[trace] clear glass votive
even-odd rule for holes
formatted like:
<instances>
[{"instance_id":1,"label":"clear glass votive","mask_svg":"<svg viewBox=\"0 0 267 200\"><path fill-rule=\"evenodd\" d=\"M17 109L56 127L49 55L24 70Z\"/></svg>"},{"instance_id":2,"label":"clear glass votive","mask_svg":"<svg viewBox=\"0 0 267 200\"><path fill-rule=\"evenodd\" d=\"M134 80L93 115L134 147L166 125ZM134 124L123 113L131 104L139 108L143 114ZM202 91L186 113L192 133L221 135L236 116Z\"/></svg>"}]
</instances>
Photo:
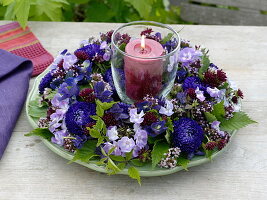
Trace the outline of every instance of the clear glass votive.
<instances>
[{"instance_id":1,"label":"clear glass votive","mask_svg":"<svg viewBox=\"0 0 267 200\"><path fill-rule=\"evenodd\" d=\"M111 65L112 69L112 74L115 87L120 98L123 102L130 103L141 101L148 95L155 97L166 97L171 90L175 79L178 66L178 55L180 47L180 38L177 32L167 25L155 22L147 21L135 21L123 25L113 32L111 45L112 49ZM141 37L145 37L142 42ZM125 40L129 42L125 45Z\"/></svg>"}]
</instances>

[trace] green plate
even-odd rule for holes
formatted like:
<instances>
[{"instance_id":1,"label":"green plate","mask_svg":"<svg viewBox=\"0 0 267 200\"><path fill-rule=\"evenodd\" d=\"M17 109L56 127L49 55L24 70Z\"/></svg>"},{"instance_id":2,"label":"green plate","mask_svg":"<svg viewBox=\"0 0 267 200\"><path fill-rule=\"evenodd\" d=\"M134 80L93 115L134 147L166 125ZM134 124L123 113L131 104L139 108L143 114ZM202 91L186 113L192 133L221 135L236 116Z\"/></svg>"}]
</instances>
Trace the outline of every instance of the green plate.
<instances>
[{"instance_id":1,"label":"green plate","mask_svg":"<svg viewBox=\"0 0 267 200\"><path fill-rule=\"evenodd\" d=\"M179 171L184 169L180 166L178 166L174 168L170 169L164 169L157 167L153 169L152 168L149 164L142 167L137 167L140 173L140 176L147 176L145 177L154 176L159 176L171 174ZM28 112L29 110L29 102L37 98L38 96L38 86L40 82L40 81L48 71L48 69L45 71L36 78L34 83L32 89L29 94L26 103L26 109L27 117L29 121L33 128L38 128L37 124L38 120L39 119L31 117ZM65 150L61 147L47 140L43 139L42 138L43 143L51 150L55 153L64 158L68 160L72 160L73 156L73 154ZM210 161L209 159L204 156L195 156L190 162L187 168L200 165ZM79 161L74 161L77 163L93 170L100 172L107 173L104 167L99 166L95 164L95 162L86 163ZM213 153L212 158L214 158L223 152L228 147L230 142L229 142L225 148L220 151ZM128 175L127 168L117 173L126 175ZM234 136L236 132L236 131L230 135Z\"/></svg>"}]
</instances>

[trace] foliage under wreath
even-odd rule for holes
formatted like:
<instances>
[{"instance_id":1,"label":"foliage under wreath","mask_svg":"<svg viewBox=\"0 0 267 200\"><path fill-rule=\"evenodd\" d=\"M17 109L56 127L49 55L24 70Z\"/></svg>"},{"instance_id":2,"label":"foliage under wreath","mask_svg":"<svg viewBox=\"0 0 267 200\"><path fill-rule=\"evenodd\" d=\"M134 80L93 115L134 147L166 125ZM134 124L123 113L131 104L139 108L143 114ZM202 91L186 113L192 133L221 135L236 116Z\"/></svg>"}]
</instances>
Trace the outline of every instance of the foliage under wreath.
<instances>
[{"instance_id":1,"label":"foliage under wreath","mask_svg":"<svg viewBox=\"0 0 267 200\"><path fill-rule=\"evenodd\" d=\"M212 154L223 149L230 139L233 131L255 122L248 117L241 109L242 91L231 81L227 77L225 72L210 62L207 50L198 46L192 47L188 41L182 40L181 49L178 59L179 63L175 84L167 99L153 97L148 95L141 101L131 105L121 102L116 92L111 74L110 61L111 53L110 44L113 30L101 35L99 39L93 38L81 42L81 46L72 54L65 50L58 56L50 67L49 72L44 76L39 85L39 97L29 103L29 116L39 119L38 128L32 131L27 136L35 135L40 136L62 147L75 155L72 161L79 160L86 163L97 160L97 164L106 168L107 173L115 174L127 167L130 178L137 179L140 184L140 176L137 167L150 163L152 168L159 167L168 169L180 166L186 169L187 165L194 156L204 156L211 158ZM141 32L148 38L159 41L168 54L178 41L162 38L160 33L155 33L150 28ZM115 36L119 38L122 50L131 38L128 34L119 35ZM121 71L121 81L124 81L124 72Z\"/></svg>"}]
</instances>

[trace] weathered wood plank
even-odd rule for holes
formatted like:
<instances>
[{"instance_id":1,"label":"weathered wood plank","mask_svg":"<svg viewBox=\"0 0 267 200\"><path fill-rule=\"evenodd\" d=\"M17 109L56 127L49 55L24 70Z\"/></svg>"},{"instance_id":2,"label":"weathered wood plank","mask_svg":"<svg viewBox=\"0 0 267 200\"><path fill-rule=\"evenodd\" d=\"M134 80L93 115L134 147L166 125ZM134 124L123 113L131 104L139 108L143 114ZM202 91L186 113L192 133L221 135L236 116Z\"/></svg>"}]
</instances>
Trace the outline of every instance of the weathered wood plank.
<instances>
[{"instance_id":1,"label":"weathered wood plank","mask_svg":"<svg viewBox=\"0 0 267 200\"><path fill-rule=\"evenodd\" d=\"M210 7L192 4L186 3L182 3L181 6L181 17L185 20L201 24L205 24L230 25L253 25L266 26L267 24L267 15L260 14L260 12L257 12L249 10L246 11L242 10L231 10L222 8Z\"/></svg>"},{"instance_id":2,"label":"weathered wood plank","mask_svg":"<svg viewBox=\"0 0 267 200\"><path fill-rule=\"evenodd\" d=\"M265 0L191 0L194 2L206 3L218 5L231 6L237 7L240 8L245 8L257 10L267 11L267 1Z\"/></svg>"}]
</instances>

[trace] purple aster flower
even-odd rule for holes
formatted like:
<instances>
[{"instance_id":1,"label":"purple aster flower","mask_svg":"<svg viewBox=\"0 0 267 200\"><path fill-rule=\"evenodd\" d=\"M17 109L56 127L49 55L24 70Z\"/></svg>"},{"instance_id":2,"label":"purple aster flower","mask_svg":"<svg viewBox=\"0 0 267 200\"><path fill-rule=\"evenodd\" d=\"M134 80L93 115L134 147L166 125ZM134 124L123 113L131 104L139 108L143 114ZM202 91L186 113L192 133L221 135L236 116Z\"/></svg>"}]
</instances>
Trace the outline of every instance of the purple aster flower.
<instances>
[{"instance_id":1,"label":"purple aster flower","mask_svg":"<svg viewBox=\"0 0 267 200\"><path fill-rule=\"evenodd\" d=\"M193 153L201 146L204 136L202 128L197 122L189 118L181 118L177 121L172 122L174 126L174 131L172 135L173 137L173 145L180 148L182 152L188 153L189 154Z\"/></svg>"},{"instance_id":2,"label":"purple aster flower","mask_svg":"<svg viewBox=\"0 0 267 200\"><path fill-rule=\"evenodd\" d=\"M63 99L74 97L72 96L77 96L79 93L79 88L77 84L77 83L74 78L67 78L64 83L61 84L58 90L58 91L62 96L60 100L65 100Z\"/></svg>"},{"instance_id":3,"label":"purple aster flower","mask_svg":"<svg viewBox=\"0 0 267 200\"><path fill-rule=\"evenodd\" d=\"M165 103L165 107L162 106L159 111L160 114L164 114L165 115L170 116L174 113L173 110L173 106L172 102L166 99Z\"/></svg>"},{"instance_id":4,"label":"purple aster flower","mask_svg":"<svg viewBox=\"0 0 267 200\"><path fill-rule=\"evenodd\" d=\"M122 153L119 147L117 142L115 141L111 142L113 143L109 142L104 143L104 144L103 148L106 153L108 153L111 148L115 147L114 151L111 153L113 155L120 156Z\"/></svg>"},{"instance_id":5,"label":"purple aster flower","mask_svg":"<svg viewBox=\"0 0 267 200\"><path fill-rule=\"evenodd\" d=\"M198 89L200 88L198 86L195 91L196 96L202 103L205 99L204 92Z\"/></svg>"},{"instance_id":6,"label":"purple aster flower","mask_svg":"<svg viewBox=\"0 0 267 200\"><path fill-rule=\"evenodd\" d=\"M183 68L182 68L178 70L177 69L176 80L179 84L180 83L185 80L185 79L187 75L187 71Z\"/></svg>"},{"instance_id":7,"label":"purple aster flower","mask_svg":"<svg viewBox=\"0 0 267 200\"><path fill-rule=\"evenodd\" d=\"M143 148L147 143L148 136L146 131L141 129L137 129L136 134L135 132L134 139L136 140L136 144L139 148Z\"/></svg>"},{"instance_id":8,"label":"purple aster flower","mask_svg":"<svg viewBox=\"0 0 267 200\"><path fill-rule=\"evenodd\" d=\"M92 43L94 44L89 44L81 48L76 50L75 53L75 55L79 55L81 57L86 60L87 59L91 60L96 56L98 55L103 56L105 52L103 49L100 49L100 45L98 44Z\"/></svg>"},{"instance_id":9,"label":"purple aster flower","mask_svg":"<svg viewBox=\"0 0 267 200\"><path fill-rule=\"evenodd\" d=\"M42 94L43 94L43 93L45 89L46 88L50 88L50 84L53 79L53 77L50 72L48 73L44 76L40 82L39 87L39 93Z\"/></svg>"},{"instance_id":10,"label":"purple aster flower","mask_svg":"<svg viewBox=\"0 0 267 200\"><path fill-rule=\"evenodd\" d=\"M196 89L197 89L197 87L202 91L206 91L206 87L205 87L204 83L201 82L200 78L195 76L190 76L192 77L187 77L184 81L183 85L182 86L184 91L185 91L191 88Z\"/></svg>"},{"instance_id":11,"label":"purple aster flower","mask_svg":"<svg viewBox=\"0 0 267 200\"><path fill-rule=\"evenodd\" d=\"M186 66L187 67L191 64L200 59L200 55L201 57L202 55L201 51L197 50L193 48L185 47L187 48L182 49L179 54L179 60L182 64L182 66Z\"/></svg>"},{"instance_id":12,"label":"purple aster flower","mask_svg":"<svg viewBox=\"0 0 267 200\"><path fill-rule=\"evenodd\" d=\"M109 139L109 140L113 141L118 139L119 138L118 135L117 126L111 126L113 127L109 127L106 134Z\"/></svg>"},{"instance_id":13,"label":"purple aster flower","mask_svg":"<svg viewBox=\"0 0 267 200\"><path fill-rule=\"evenodd\" d=\"M83 133L83 126L91 122L93 122L93 119L89 116L97 114L96 113L96 105L93 103L80 102L76 102L70 106L67 112L66 111L65 120L66 126L69 132L75 134L82 135Z\"/></svg>"},{"instance_id":14,"label":"purple aster flower","mask_svg":"<svg viewBox=\"0 0 267 200\"><path fill-rule=\"evenodd\" d=\"M76 56L72 54L66 54L63 58L64 62L63 63L63 67L66 71L67 70L75 64L78 60Z\"/></svg>"},{"instance_id":15,"label":"purple aster flower","mask_svg":"<svg viewBox=\"0 0 267 200\"><path fill-rule=\"evenodd\" d=\"M113 93L114 92L105 89L105 83L102 81L98 81L100 82L96 82L94 86L94 89L96 96L100 101L105 102L111 102L113 100L111 96Z\"/></svg>"},{"instance_id":16,"label":"purple aster flower","mask_svg":"<svg viewBox=\"0 0 267 200\"><path fill-rule=\"evenodd\" d=\"M166 122L164 121L158 121L160 122L156 122L152 123L150 127L151 127L152 133L150 132L149 131L150 135L150 136L154 137L166 131L167 129L167 127L165 127Z\"/></svg>"},{"instance_id":17,"label":"purple aster flower","mask_svg":"<svg viewBox=\"0 0 267 200\"><path fill-rule=\"evenodd\" d=\"M129 138L125 136L123 137L118 141L118 145L120 148L121 152L126 153L131 152L135 145L135 143L133 139L131 138Z\"/></svg>"},{"instance_id":18,"label":"purple aster flower","mask_svg":"<svg viewBox=\"0 0 267 200\"><path fill-rule=\"evenodd\" d=\"M141 124L142 123L144 119L143 116L145 115L143 109L138 115L137 110L135 107L134 109L130 109L130 122L135 123Z\"/></svg>"},{"instance_id":19,"label":"purple aster flower","mask_svg":"<svg viewBox=\"0 0 267 200\"><path fill-rule=\"evenodd\" d=\"M59 130L61 131L57 131L53 133L55 135L51 138L51 142L52 142L61 146L63 146L64 142L64 136L65 138L68 134L66 130Z\"/></svg>"}]
</instances>

